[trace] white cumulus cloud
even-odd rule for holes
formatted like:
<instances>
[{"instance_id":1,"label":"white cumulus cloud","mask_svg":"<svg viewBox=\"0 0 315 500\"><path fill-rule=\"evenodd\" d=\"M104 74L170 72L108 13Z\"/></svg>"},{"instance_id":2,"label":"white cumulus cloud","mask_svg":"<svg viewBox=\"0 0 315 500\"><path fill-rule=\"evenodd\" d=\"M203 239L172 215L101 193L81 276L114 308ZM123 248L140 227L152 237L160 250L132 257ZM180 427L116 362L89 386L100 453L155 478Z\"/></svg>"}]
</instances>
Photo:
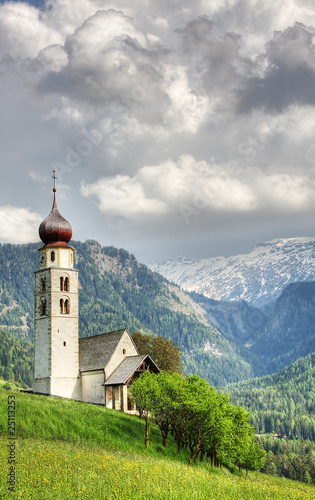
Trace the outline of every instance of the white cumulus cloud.
<instances>
[{"instance_id":1,"label":"white cumulus cloud","mask_svg":"<svg viewBox=\"0 0 315 500\"><path fill-rule=\"evenodd\" d=\"M39 240L38 231L39 225L43 218L38 214L31 211L30 209L14 207L14 206L7 205L0 207L0 242L22 243L35 242Z\"/></svg>"}]
</instances>

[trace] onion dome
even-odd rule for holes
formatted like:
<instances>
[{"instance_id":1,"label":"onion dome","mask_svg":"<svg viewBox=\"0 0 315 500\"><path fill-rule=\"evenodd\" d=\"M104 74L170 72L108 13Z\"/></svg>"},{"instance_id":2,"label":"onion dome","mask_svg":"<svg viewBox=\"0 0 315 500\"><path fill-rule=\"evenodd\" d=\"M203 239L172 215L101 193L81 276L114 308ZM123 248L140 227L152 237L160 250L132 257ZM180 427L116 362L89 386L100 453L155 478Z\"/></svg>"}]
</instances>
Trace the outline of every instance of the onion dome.
<instances>
[{"instance_id":1,"label":"onion dome","mask_svg":"<svg viewBox=\"0 0 315 500\"><path fill-rule=\"evenodd\" d=\"M66 247L72 236L72 228L70 223L63 217L61 215L57 207L55 189L54 190L54 197L53 206L51 211L47 218L40 224L39 229L39 235L45 246L57 246Z\"/></svg>"}]
</instances>

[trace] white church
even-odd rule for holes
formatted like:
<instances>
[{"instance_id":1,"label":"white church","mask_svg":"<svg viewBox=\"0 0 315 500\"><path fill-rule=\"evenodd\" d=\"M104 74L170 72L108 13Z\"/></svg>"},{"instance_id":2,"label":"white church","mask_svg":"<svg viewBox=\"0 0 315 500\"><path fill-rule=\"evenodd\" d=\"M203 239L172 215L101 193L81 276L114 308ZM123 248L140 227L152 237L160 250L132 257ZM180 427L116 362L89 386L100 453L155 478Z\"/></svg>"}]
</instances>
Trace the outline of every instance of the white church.
<instances>
[{"instance_id":1,"label":"white church","mask_svg":"<svg viewBox=\"0 0 315 500\"><path fill-rule=\"evenodd\" d=\"M35 294L34 329L35 355L35 370L33 388L33 393L50 395L101 404L113 409L129 412L136 411L130 400L130 388L133 382L145 370L157 373L159 369L149 355L140 355L127 329L123 329L89 337L79 338L79 321L78 290L79 286L78 271L74 269L74 249L68 244L72 236L72 229L70 224L59 212L56 201L56 190L54 186L54 198L52 210L46 219L40 224L39 234L44 246L39 249L39 270L35 272Z\"/></svg>"}]
</instances>

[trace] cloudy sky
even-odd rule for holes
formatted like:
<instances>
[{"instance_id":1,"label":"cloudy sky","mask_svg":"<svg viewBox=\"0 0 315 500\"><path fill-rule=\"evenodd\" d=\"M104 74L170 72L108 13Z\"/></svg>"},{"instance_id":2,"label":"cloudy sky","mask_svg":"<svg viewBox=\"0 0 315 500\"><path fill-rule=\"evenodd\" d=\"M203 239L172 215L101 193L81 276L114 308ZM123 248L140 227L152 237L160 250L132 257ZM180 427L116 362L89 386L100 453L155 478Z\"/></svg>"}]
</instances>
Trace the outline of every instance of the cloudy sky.
<instances>
[{"instance_id":1,"label":"cloudy sky","mask_svg":"<svg viewBox=\"0 0 315 500\"><path fill-rule=\"evenodd\" d=\"M0 1L0 242L22 243L38 240L37 225L50 212L52 201L52 169L56 170L59 210L73 225L74 240L96 239L102 244L126 248L142 262L185 256L197 258L248 252L257 243L277 237L314 236L315 230L315 140L315 8L313 0L138 0L134 2L127 0L47 0L28 2Z\"/></svg>"}]
</instances>

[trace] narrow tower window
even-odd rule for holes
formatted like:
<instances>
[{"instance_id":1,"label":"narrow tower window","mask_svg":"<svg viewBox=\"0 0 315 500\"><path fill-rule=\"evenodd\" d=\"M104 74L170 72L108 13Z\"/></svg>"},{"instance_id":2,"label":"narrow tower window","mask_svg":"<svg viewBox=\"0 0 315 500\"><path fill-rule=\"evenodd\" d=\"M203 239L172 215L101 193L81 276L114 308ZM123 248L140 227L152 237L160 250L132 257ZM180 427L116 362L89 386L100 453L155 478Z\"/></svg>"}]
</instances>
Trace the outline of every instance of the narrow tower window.
<instances>
[{"instance_id":1,"label":"narrow tower window","mask_svg":"<svg viewBox=\"0 0 315 500\"><path fill-rule=\"evenodd\" d=\"M46 280L45 278L41 278L41 293L45 293L46 291Z\"/></svg>"},{"instance_id":2,"label":"narrow tower window","mask_svg":"<svg viewBox=\"0 0 315 500\"><path fill-rule=\"evenodd\" d=\"M70 314L70 302L67 298L64 303L64 311L66 314Z\"/></svg>"},{"instance_id":3,"label":"narrow tower window","mask_svg":"<svg viewBox=\"0 0 315 500\"><path fill-rule=\"evenodd\" d=\"M63 299L60 299L60 314L63 314L64 310L64 303Z\"/></svg>"},{"instance_id":4,"label":"narrow tower window","mask_svg":"<svg viewBox=\"0 0 315 500\"><path fill-rule=\"evenodd\" d=\"M50 255L50 258L51 262L54 262L56 257L56 255L54 251L52 251Z\"/></svg>"},{"instance_id":5,"label":"narrow tower window","mask_svg":"<svg viewBox=\"0 0 315 500\"><path fill-rule=\"evenodd\" d=\"M41 300L41 316L47 315L46 314L46 300L47 299L43 298Z\"/></svg>"},{"instance_id":6,"label":"narrow tower window","mask_svg":"<svg viewBox=\"0 0 315 500\"><path fill-rule=\"evenodd\" d=\"M60 291L69 291L70 289L70 281L68 277L60 277Z\"/></svg>"}]
</instances>

